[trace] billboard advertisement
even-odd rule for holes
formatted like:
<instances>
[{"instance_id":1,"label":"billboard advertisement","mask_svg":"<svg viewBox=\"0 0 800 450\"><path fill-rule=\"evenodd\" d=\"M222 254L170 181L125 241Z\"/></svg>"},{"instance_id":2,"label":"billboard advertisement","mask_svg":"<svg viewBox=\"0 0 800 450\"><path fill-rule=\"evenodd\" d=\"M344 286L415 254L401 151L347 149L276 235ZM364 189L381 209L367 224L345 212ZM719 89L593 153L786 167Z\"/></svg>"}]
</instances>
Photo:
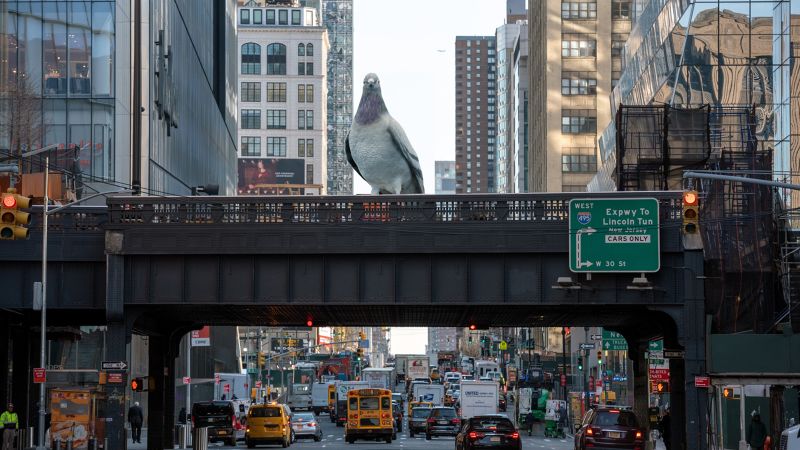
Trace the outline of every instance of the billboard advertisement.
<instances>
[{"instance_id":1,"label":"billboard advertisement","mask_svg":"<svg viewBox=\"0 0 800 450\"><path fill-rule=\"evenodd\" d=\"M278 185L305 185L305 164L303 159L277 158L267 159L238 159L238 194L246 195L268 194L275 190Z\"/></svg>"},{"instance_id":2,"label":"billboard advertisement","mask_svg":"<svg viewBox=\"0 0 800 450\"><path fill-rule=\"evenodd\" d=\"M205 326L201 329L192 331L191 340L191 346L210 346L210 330L209 326Z\"/></svg>"}]
</instances>

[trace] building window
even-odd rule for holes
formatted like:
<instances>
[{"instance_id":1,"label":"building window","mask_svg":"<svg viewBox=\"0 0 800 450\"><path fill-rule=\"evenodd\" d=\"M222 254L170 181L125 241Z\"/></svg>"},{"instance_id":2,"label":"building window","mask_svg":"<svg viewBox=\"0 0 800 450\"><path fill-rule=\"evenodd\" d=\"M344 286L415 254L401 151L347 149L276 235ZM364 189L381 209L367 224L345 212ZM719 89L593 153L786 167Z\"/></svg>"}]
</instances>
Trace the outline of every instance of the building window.
<instances>
[{"instance_id":1,"label":"building window","mask_svg":"<svg viewBox=\"0 0 800 450\"><path fill-rule=\"evenodd\" d=\"M241 139L241 156L257 157L261 157L261 137L244 137L244 135Z\"/></svg>"},{"instance_id":2,"label":"building window","mask_svg":"<svg viewBox=\"0 0 800 450\"><path fill-rule=\"evenodd\" d=\"M298 62L298 75L305 75L305 63L303 62Z\"/></svg>"},{"instance_id":3,"label":"building window","mask_svg":"<svg viewBox=\"0 0 800 450\"><path fill-rule=\"evenodd\" d=\"M562 192L585 192L586 190L586 185L574 185L564 184L566 185L562 185Z\"/></svg>"},{"instance_id":4,"label":"building window","mask_svg":"<svg viewBox=\"0 0 800 450\"><path fill-rule=\"evenodd\" d=\"M574 34L562 34L562 58L571 58L594 57L596 56L596 40L586 35Z\"/></svg>"},{"instance_id":5,"label":"building window","mask_svg":"<svg viewBox=\"0 0 800 450\"><path fill-rule=\"evenodd\" d=\"M298 110L298 129L303 130L303 129L308 130L314 130L314 123L313 110Z\"/></svg>"},{"instance_id":6,"label":"building window","mask_svg":"<svg viewBox=\"0 0 800 450\"><path fill-rule=\"evenodd\" d=\"M302 43L298 45L298 56L305 56L305 44Z\"/></svg>"},{"instance_id":7,"label":"building window","mask_svg":"<svg viewBox=\"0 0 800 450\"><path fill-rule=\"evenodd\" d=\"M314 86L311 84L307 84L305 90L306 98L305 96L305 101L308 103L313 103L314 101Z\"/></svg>"},{"instance_id":8,"label":"building window","mask_svg":"<svg viewBox=\"0 0 800 450\"><path fill-rule=\"evenodd\" d=\"M304 139L298 139L298 157L305 157L305 144L306 140Z\"/></svg>"},{"instance_id":9,"label":"building window","mask_svg":"<svg viewBox=\"0 0 800 450\"><path fill-rule=\"evenodd\" d=\"M623 51L626 40L627 41L629 34L613 33L612 34L611 56L622 56Z\"/></svg>"},{"instance_id":10,"label":"building window","mask_svg":"<svg viewBox=\"0 0 800 450\"><path fill-rule=\"evenodd\" d=\"M309 56L313 56L314 54L314 47L312 43L308 43L306 46L306 55Z\"/></svg>"},{"instance_id":11,"label":"building window","mask_svg":"<svg viewBox=\"0 0 800 450\"><path fill-rule=\"evenodd\" d=\"M562 72L562 95L595 95L597 88L596 72Z\"/></svg>"},{"instance_id":12,"label":"building window","mask_svg":"<svg viewBox=\"0 0 800 450\"><path fill-rule=\"evenodd\" d=\"M248 9L244 9L240 10L240 24L245 25L251 24L250 23L250 10Z\"/></svg>"},{"instance_id":13,"label":"building window","mask_svg":"<svg viewBox=\"0 0 800 450\"><path fill-rule=\"evenodd\" d=\"M298 84L298 102L302 103L305 102L305 86L304 84L300 84L299 86Z\"/></svg>"},{"instance_id":14,"label":"building window","mask_svg":"<svg viewBox=\"0 0 800 450\"><path fill-rule=\"evenodd\" d=\"M283 82L267 82L267 102L286 102L286 94L287 84Z\"/></svg>"},{"instance_id":15,"label":"building window","mask_svg":"<svg viewBox=\"0 0 800 450\"><path fill-rule=\"evenodd\" d=\"M562 148L562 172L592 173L597 171L597 166L595 149L591 147L570 147L566 148Z\"/></svg>"},{"instance_id":16,"label":"building window","mask_svg":"<svg viewBox=\"0 0 800 450\"><path fill-rule=\"evenodd\" d=\"M282 9L278 11L278 24L281 25L288 25L288 10Z\"/></svg>"},{"instance_id":17,"label":"building window","mask_svg":"<svg viewBox=\"0 0 800 450\"><path fill-rule=\"evenodd\" d=\"M241 102L261 102L261 86L260 82L241 82Z\"/></svg>"},{"instance_id":18,"label":"building window","mask_svg":"<svg viewBox=\"0 0 800 450\"><path fill-rule=\"evenodd\" d=\"M306 139L306 148L305 146L306 152L306 157L314 157L314 140L312 139Z\"/></svg>"},{"instance_id":19,"label":"building window","mask_svg":"<svg viewBox=\"0 0 800 450\"><path fill-rule=\"evenodd\" d=\"M276 19L275 10L273 9L267 9L266 12L266 24L269 25L275 25L276 23Z\"/></svg>"},{"instance_id":20,"label":"building window","mask_svg":"<svg viewBox=\"0 0 800 450\"><path fill-rule=\"evenodd\" d=\"M292 10L292 25L301 25L301 11L299 10Z\"/></svg>"},{"instance_id":21,"label":"building window","mask_svg":"<svg viewBox=\"0 0 800 450\"><path fill-rule=\"evenodd\" d=\"M567 134L571 134L596 133L596 117L593 115L597 112L593 110L564 110L562 113L562 133Z\"/></svg>"},{"instance_id":22,"label":"building window","mask_svg":"<svg viewBox=\"0 0 800 450\"><path fill-rule=\"evenodd\" d=\"M286 110L267 110L267 129L286 129Z\"/></svg>"},{"instance_id":23,"label":"building window","mask_svg":"<svg viewBox=\"0 0 800 450\"><path fill-rule=\"evenodd\" d=\"M255 43L247 43L242 45L241 50L241 74L260 74L261 70L260 68L261 46Z\"/></svg>"},{"instance_id":24,"label":"building window","mask_svg":"<svg viewBox=\"0 0 800 450\"><path fill-rule=\"evenodd\" d=\"M612 19L630 19L631 5L631 0L612 0Z\"/></svg>"},{"instance_id":25,"label":"building window","mask_svg":"<svg viewBox=\"0 0 800 450\"><path fill-rule=\"evenodd\" d=\"M314 176L314 168L313 164L309 164L307 165L306 166L306 184L313 184Z\"/></svg>"},{"instance_id":26,"label":"building window","mask_svg":"<svg viewBox=\"0 0 800 450\"><path fill-rule=\"evenodd\" d=\"M263 18L263 10L259 9L254 9L253 12L253 24L262 24Z\"/></svg>"},{"instance_id":27,"label":"building window","mask_svg":"<svg viewBox=\"0 0 800 450\"><path fill-rule=\"evenodd\" d=\"M267 156L276 157L286 157L286 151L287 139L284 137L267 137Z\"/></svg>"},{"instance_id":28,"label":"building window","mask_svg":"<svg viewBox=\"0 0 800 450\"><path fill-rule=\"evenodd\" d=\"M241 129L260 129L261 110L257 109L242 109L241 114Z\"/></svg>"},{"instance_id":29,"label":"building window","mask_svg":"<svg viewBox=\"0 0 800 450\"><path fill-rule=\"evenodd\" d=\"M267 75L286 75L286 46L279 43L272 43L267 48Z\"/></svg>"},{"instance_id":30,"label":"building window","mask_svg":"<svg viewBox=\"0 0 800 450\"><path fill-rule=\"evenodd\" d=\"M305 75L312 76L310 75L314 75L314 73L313 62L307 62L306 65L305 71Z\"/></svg>"},{"instance_id":31,"label":"building window","mask_svg":"<svg viewBox=\"0 0 800 450\"><path fill-rule=\"evenodd\" d=\"M562 1L561 8L562 6L562 18L567 19L592 19L597 17L597 7L596 0L572 0L568 1Z\"/></svg>"}]
</instances>

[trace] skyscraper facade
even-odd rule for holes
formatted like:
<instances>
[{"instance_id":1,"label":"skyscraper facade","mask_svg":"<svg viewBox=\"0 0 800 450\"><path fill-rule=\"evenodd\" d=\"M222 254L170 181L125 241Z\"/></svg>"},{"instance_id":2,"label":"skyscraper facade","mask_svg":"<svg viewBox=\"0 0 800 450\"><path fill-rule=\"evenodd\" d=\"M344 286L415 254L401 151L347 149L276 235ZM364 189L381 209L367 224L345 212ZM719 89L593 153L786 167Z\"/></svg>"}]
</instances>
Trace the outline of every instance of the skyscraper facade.
<instances>
[{"instance_id":1,"label":"skyscraper facade","mask_svg":"<svg viewBox=\"0 0 800 450\"><path fill-rule=\"evenodd\" d=\"M623 61L622 50L630 32L631 18L631 0L541 0L529 3L529 38L531 66L529 71L530 89L530 170L529 174L530 190L539 192L584 191L587 183L597 170L597 144L598 130L604 129L612 117L608 96L621 75Z\"/></svg>"},{"instance_id":2,"label":"skyscraper facade","mask_svg":"<svg viewBox=\"0 0 800 450\"><path fill-rule=\"evenodd\" d=\"M435 194L452 194L456 193L455 165L455 161L435 161Z\"/></svg>"},{"instance_id":3,"label":"skyscraper facade","mask_svg":"<svg viewBox=\"0 0 800 450\"><path fill-rule=\"evenodd\" d=\"M457 36L456 41L456 147L456 193L477 193L496 192L495 164L496 158L496 93L497 85L495 36Z\"/></svg>"},{"instance_id":4,"label":"skyscraper facade","mask_svg":"<svg viewBox=\"0 0 800 450\"><path fill-rule=\"evenodd\" d=\"M345 156L345 141L352 123L353 109L353 0L322 0L322 24L327 28L330 44L327 65L327 80L329 93L327 103L327 162L328 166L327 191L329 195L348 195L353 193L353 171Z\"/></svg>"},{"instance_id":5,"label":"skyscraper facade","mask_svg":"<svg viewBox=\"0 0 800 450\"><path fill-rule=\"evenodd\" d=\"M328 48L327 30L320 24L317 12L314 8L270 5L263 7L251 0L238 9L239 31L239 128L238 195L280 195L324 194L327 180L327 73L326 69Z\"/></svg>"}]
</instances>

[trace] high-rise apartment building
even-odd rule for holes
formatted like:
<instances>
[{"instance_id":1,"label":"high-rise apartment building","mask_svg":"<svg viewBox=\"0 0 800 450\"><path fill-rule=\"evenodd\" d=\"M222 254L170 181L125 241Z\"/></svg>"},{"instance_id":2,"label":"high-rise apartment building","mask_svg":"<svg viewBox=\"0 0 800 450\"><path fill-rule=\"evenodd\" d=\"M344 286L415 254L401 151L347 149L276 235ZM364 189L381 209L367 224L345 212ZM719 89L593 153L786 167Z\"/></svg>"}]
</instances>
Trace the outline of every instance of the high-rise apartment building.
<instances>
[{"instance_id":1,"label":"high-rise apartment building","mask_svg":"<svg viewBox=\"0 0 800 450\"><path fill-rule=\"evenodd\" d=\"M529 179L531 191L553 192L585 191L587 183L597 171L597 144L598 130L602 130L612 119L608 96L620 77L622 69L622 49L630 34L631 20L631 0L540 0L530 3L529 15L530 79L530 164Z\"/></svg>"},{"instance_id":2,"label":"high-rise apartment building","mask_svg":"<svg viewBox=\"0 0 800 450\"><path fill-rule=\"evenodd\" d=\"M435 194L452 194L456 193L455 161L435 161Z\"/></svg>"},{"instance_id":3,"label":"high-rise apartment building","mask_svg":"<svg viewBox=\"0 0 800 450\"><path fill-rule=\"evenodd\" d=\"M456 193L477 193L496 192L495 174L496 116L496 93L497 85L495 36L457 36L456 41L456 185Z\"/></svg>"},{"instance_id":4,"label":"high-rise apartment building","mask_svg":"<svg viewBox=\"0 0 800 450\"><path fill-rule=\"evenodd\" d=\"M327 79L329 95L327 101L327 151L328 165L327 192L331 195L349 195L353 193L353 170L347 160L345 153L345 141L351 127L353 114L353 0L322 0L322 24L327 28L330 44L327 65Z\"/></svg>"},{"instance_id":5,"label":"high-rise apartment building","mask_svg":"<svg viewBox=\"0 0 800 450\"><path fill-rule=\"evenodd\" d=\"M294 194L324 194L327 180L327 59L328 45L327 30L320 24L318 12L314 8L266 3L265 7L252 0L238 8L239 33L239 138L238 191L239 195Z\"/></svg>"},{"instance_id":6,"label":"high-rise apartment building","mask_svg":"<svg viewBox=\"0 0 800 450\"><path fill-rule=\"evenodd\" d=\"M434 352L457 351L457 329L453 327L428 327L428 343L427 347L429 352Z\"/></svg>"}]
</instances>

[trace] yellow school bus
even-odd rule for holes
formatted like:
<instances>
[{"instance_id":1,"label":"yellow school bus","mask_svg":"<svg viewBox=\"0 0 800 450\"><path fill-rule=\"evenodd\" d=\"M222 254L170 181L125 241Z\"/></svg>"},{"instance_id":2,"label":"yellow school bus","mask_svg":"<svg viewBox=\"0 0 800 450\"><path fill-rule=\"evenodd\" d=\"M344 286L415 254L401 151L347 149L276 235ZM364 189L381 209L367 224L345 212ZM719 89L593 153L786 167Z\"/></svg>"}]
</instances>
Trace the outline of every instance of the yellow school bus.
<instances>
[{"instance_id":1,"label":"yellow school bus","mask_svg":"<svg viewBox=\"0 0 800 450\"><path fill-rule=\"evenodd\" d=\"M392 392L387 389L359 389L348 392L347 419L345 433L345 442L352 443L359 439L374 440L382 439L387 443L391 443L394 431L391 397Z\"/></svg>"}]
</instances>

